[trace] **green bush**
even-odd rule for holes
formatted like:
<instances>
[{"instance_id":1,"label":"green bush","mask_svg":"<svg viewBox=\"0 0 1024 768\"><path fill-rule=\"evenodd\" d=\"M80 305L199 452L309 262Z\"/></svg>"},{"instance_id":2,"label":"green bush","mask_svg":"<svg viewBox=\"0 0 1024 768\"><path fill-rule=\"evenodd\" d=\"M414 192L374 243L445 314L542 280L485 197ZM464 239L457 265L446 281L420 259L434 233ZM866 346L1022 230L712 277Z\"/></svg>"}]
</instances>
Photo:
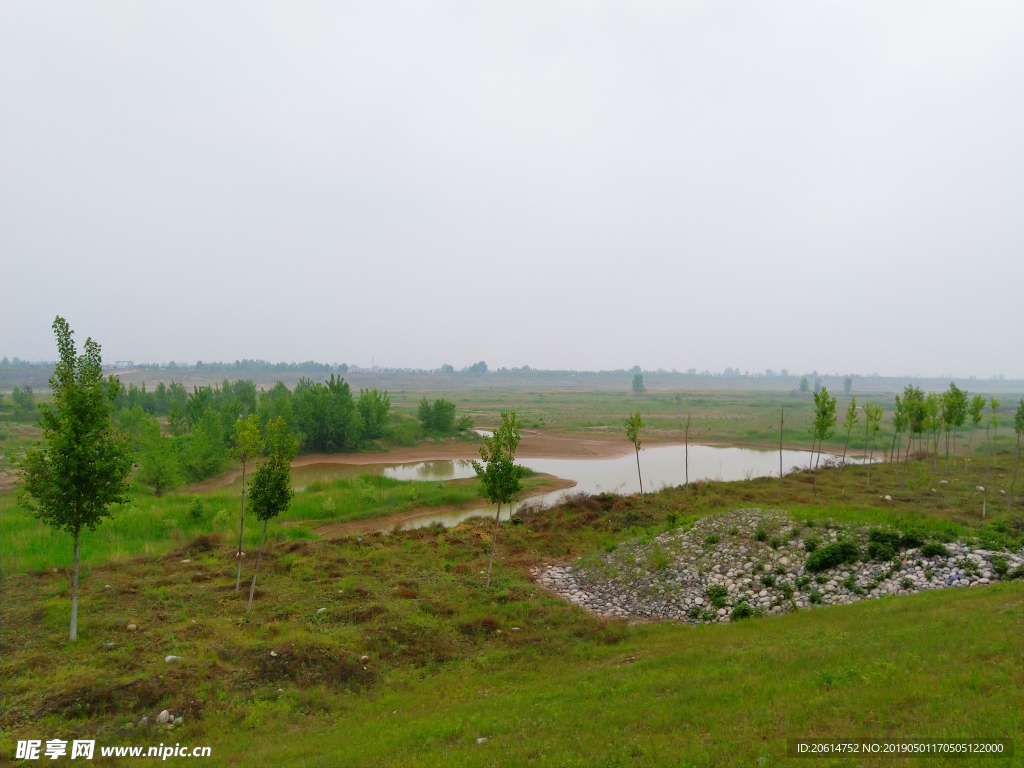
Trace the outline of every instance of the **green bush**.
<instances>
[{"instance_id":1,"label":"green bush","mask_svg":"<svg viewBox=\"0 0 1024 768\"><path fill-rule=\"evenodd\" d=\"M780 586L780 589L784 597L787 599L791 599L794 593L794 589L792 585L787 582L783 582Z\"/></svg>"},{"instance_id":2,"label":"green bush","mask_svg":"<svg viewBox=\"0 0 1024 768\"><path fill-rule=\"evenodd\" d=\"M775 587L775 579L774 575L768 574L764 574L760 579L762 583L765 587Z\"/></svg>"},{"instance_id":3,"label":"green bush","mask_svg":"<svg viewBox=\"0 0 1024 768\"><path fill-rule=\"evenodd\" d=\"M921 548L921 554L926 557L934 557L938 556L947 557L949 553L948 549L942 544L934 541L924 544Z\"/></svg>"},{"instance_id":4,"label":"green bush","mask_svg":"<svg viewBox=\"0 0 1024 768\"><path fill-rule=\"evenodd\" d=\"M805 576L800 576L795 579L794 583L796 587L801 589L806 586L810 583L809 577Z\"/></svg>"},{"instance_id":5,"label":"green bush","mask_svg":"<svg viewBox=\"0 0 1024 768\"><path fill-rule=\"evenodd\" d=\"M728 592L727 588L722 585L713 585L706 590L706 594L710 602L717 608L722 608L726 606L726 599Z\"/></svg>"},{"instance_id":6,"label":"green bush","mask_svg":"<svg viewBox=\"0 0 1024 768\"><path fill-rule=\"evenodd\" d=\"M869 542L889 545L894 550L900 546L901 534L897 531L881 529L872 529L869 533Z\"/></svg>"},{"instance_id":7,"label":"green bush","mask_svg":"<svg viewBox=\"0 0 1024 768\"><path fill-rule=\"evenodd\" d=\"M738 535L738 527L734 525L730 527L729 532L728 530L729 535L735 536Z\"/></svg>"},{"instance_id":8,"label":"green bush","mask_svg":"<svg viewBox=\"0 0 1024 768\"><path fill-rule=\"evenodd\" d=\"M759 612L745 601L741 601L731 610L731 616L732 620L736 620L755 617L759 615Z\"/></svg>"},{"instance_id":9,"label":"green bush","mask_svg":"<svg viewBox=\"0 0 1024 768\"><path fill-rule=\"evenodd\" d=\"M777 549L782 543L780 538L776 537L772 537L769 542L769 544L773 549Z\"/></svg>"},{"instance_id":10,"label":"green bush","mask_svg":"<svg viewBox=\"0 0 1024 768\"><path fill-rule=\"evenodd\" d=\"M1012 580L1020 578L1024 578L1024 566L1019 566L1008 572L1007 577L1008 580Z\"/></svg>"},{"instance_id":11,"label":"green bush","mask_svg":"<svg viewBox=\"0 0 1024 768\"><path fill-rule=\"evenodd\" d=\"M911 588L915 584L914 580L908 577L901 578L900 584L901 588L905 590Z\"/></svg>"},{"instance_id":12,"label":"green bush","mask_svg":"<svg viewBox=\"0 0 1024 768\"><path fill-rule=\"evenodd\" d=\"M808 570L814 572L830 569L842 564L855 562L861 558L862 554L858 546L851 540L841 540L826 545L810 554L805 565Z\"/></svg>"},{"instance_id":13,"label":"green bush","mask_svg":"<svg viewBox=\"0 0 1024 768\"><path fill-rule=\"evenodd\" d=\"M767 530L763 527L759 526L756 530L755 535L755 539L760 542L763 542L767 540L768 536Z\"/></svg>"},{"instance_id":14,"label":"green bush","mask_svg":"<svg viewBox=\"0 0 1024 768\"><path fill-rule=\"evenodd\" d=\"M809 553L813 553L818 547L820 542L815 538L811 537L804 540L804 546L805 550Z\"/></svg>"},{"instance_id":15,"label":"green bush","mask_svg":"<svg viewBox=\"0 0 1024 768\"><path fill-rule=\"evenodd\" d=\"M822 598L820 591L815 590L810 593L809 598L809 602L812 604L819 604L823 603Z\"/></svg>"},{"instance_id":16,"label":"green bush","mask_svg":"<svg viewBox=\"0 0 1024 768\"><path fill-rule=\"evenodd\" d=\"M1005 557L998 555L991 556L991 562L993 571L1002 577L1008 572L1009 566L1008 561Z\"/></svg>"},{"instance_id":17,"label":"green bush","mask_svg":"<svg viewBox=\"0 0 1024 768\"><path fill-rule=\"evenodd\" d=\"M705 544L710 546L719 543L719 536L714 534L710 534L705 539Z\"/></svg>"},{"instance_id":18,"label":"green bush","mask_svg":"<svg viewBox=\"0 0 1024 768\"><path fill-rule=\"evenodd\" d=\"M910 549L920 547L925 541L923 534L919 531L915 529L911 529L904 532L899 539L899 547L903 549Z\"/></svg>"},{"instance_id":19,"label":"green bush","mask_svg":"<svg viewBox=\"0 0 1024 768\"><path fill-rule=\"evenodd\" d=\"M777 575L783 575L787 572L785 566L779 564L774 567L774 573Z\"/></svg>"},{"instance_id":20,"label":"green bush","mask_svg":"<svg viewBox=\"0 0 1024 768\"><path fill-rule=\"evenodd\" d=\"M870 559L880 561L892 560L896 553L894 548L890 543L878 541L869 541L867 548L867 553Z\"/></svg>"}]
</instances>

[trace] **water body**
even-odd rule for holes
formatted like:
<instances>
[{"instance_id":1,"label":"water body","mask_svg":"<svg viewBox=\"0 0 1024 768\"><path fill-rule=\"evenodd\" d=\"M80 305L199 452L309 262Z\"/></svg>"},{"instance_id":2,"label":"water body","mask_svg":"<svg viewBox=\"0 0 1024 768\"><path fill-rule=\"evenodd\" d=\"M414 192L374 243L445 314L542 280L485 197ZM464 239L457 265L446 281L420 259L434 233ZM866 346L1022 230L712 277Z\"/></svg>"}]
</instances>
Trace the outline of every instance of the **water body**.
<instances>
[{"instance_id":1,"label":"water body","mask_svg":"<svg viewBox=\"0 0 1024 768\"><path fill-rule=\"evenodd\" d=\"M576 485L569 492L634 494L640 491L636 454L607 459L522 458L518 462L532 470L575 481ZM689 445L689 481L708 480L731 481L779 475L779 451L745 448ZM293 469L294 484L300 489L310 482L364 474L379 474L400 480L441 481L475 477L472 463L466 460L440 460L409 463L355 466L331 464L312 465ZM654 446L640 451L640 467L644 492L653 492L665 487L682 485L687 477L685 445ZM416 528L439 523L452 526L469 517L494 513L494 508L481 504L480 508L466 509L453 513L424 515L406 523L403 528ZM807 468L811 453L805 451L783 450L782 465L786 474L796 467ZM528 499L529 503L553 504L567 491L561 490ZM506 520L521 504L501 512ZM847 456L847 463L860 463L861 459Z\"/></svg>"}]
</instances>

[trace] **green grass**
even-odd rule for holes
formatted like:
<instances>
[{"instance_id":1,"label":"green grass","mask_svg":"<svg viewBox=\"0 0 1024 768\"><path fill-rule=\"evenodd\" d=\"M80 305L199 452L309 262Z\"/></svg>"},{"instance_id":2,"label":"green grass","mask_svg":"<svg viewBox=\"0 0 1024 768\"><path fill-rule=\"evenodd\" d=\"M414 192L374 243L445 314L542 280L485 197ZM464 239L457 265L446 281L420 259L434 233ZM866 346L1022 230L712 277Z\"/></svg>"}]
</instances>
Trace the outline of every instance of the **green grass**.
<instances>
[{"instance_id":1,"label":"green grass","mask_svg":"<svg viewBox=\"0 0 1024 768\"><path fill-rule=\"evenodd\" d=\"M533 585L529 568L583 556L735 507L784 508L791 520L914 527L997 546L1021 546L1021 525L994 503L983 522L972 487L973 474L932 494L931 465L913 466L902 489L893 467L873 467L871 486L860 467L735 483L703 483L639 497L581 497L551 511L527 513L501 527L494 585L483 584L493 522L476 518L452 530L425 529L324 542L286 539L290 528L277 529L264 559L253 613L234 594L234 496L206 494L203 521L189 523L191 497L137 498L138 512L120 515L90 535L82 577L79 642L68 643L70 543L47 533L6 498L0 527L4 548L0 723L0 756L23 738L96 738L99 745L167 743L172 734L129 727L164 708L184 713L186 724L172 735L175 742L212 746L214 765L471 765L502 764L759 765L806 764L784 756L788 738L1011 738L1016 756L987 763L1016 766L1024 752L1023 594L1019 583L925 593L712 626L636 625L600 620ZM303 491L290 515L307 515L335 493L338 515L376 508L389 485L347 480ZM209 532L222 502L232 521L220 538L194 538ZM1011 470L1008 456L999 456L991 472L992 486ZM964 765L962 760L927 758L899 764ZM836 760L833 764L883 764L883 760ZM185 657L179 665L164 664L167 653ZM338 508L349 497L365 499L349 509ZM139 544L155 536L148 555ZM108 526L113 540L98 546Z\"/></svg>"}]
</instances>

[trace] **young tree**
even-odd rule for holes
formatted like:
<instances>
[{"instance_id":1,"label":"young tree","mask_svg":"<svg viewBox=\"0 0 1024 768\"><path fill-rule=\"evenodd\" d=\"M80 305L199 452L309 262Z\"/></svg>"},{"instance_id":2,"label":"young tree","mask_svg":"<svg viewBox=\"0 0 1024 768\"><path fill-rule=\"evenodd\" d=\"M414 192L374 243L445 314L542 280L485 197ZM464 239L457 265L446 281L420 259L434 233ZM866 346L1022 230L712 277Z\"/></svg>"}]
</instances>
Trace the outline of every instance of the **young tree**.
<instances>
[{"instance_id":1,"label":"young tree","mask_svg":"<svg viewBox=\"0 0 1024 768\"><path fill-rule=\"evenodd\" d=\"M72 331L66 321L58 316L52 325L57 341L59 360L49 381L54 405L40 407L44 447L30 449L23 460L24 482L23 489L34 515L51 527L72 534L74 544L70 640L77 640L80 537L83 527L92 530L110 514L108 506L127 501L127 478L132 468L132 459L127 443L116 435L112 421L113 403L121 387L117 377L102 378L101 346L90 338L86 340L82 355L77 355Z\"/></svg>"},{"instance_id":2,"label":"young tree","mask_svg":"<svg viewBox=\"0 0 1024 768\"><path fill-rule=\"evenodd\" d=\"M632 389L634 393L641 393L645 391L645 387L643 377L641 373L635 373L633 377L632 384Z\"/></svg>"},{"instance_id":3,"label":"young tree","mask_svg":"<svg viewBox=\"0 0 1024 768\"><path fill-rule=\"evenodd\" d=\"M989 460L986 466L986 486L988 481L989 472L996 450L995 442L997 441L997 433L1000 422L998 416L998 410L1001 403L992 395L989 403L991 411L991 415L989 425L986 425L986 443L989 448L990 452ZM988 439L988 427L990 424L993 429L993 435L991 444Z\"/></svg>"},{"instance_id":4,"label":"young tree","mask_svg":"<svg viewBox=\"0 0 1024 768\"><path fill-rule=\"evenodd\" d=\"M263 448L263 441L260 435L259 426L259 417L255 414L251 414L247 417L238 419L235 423L232 439L232 454L234 458L242 463L242 477L240 531L238 549L236 555L237 564L235 593L238 594L240 587L240 578L243 554L242 550L244 534L246 487L246 473L247 463L259 455Z\"/></svg>"},{"instance_id":5,"label":"young tree","mask_svg":"<svg viewBox=\"0 0 1024 768\"><path fill-rule=\"evenodd\" d=\"M181 474L172 439L162 436L158 421L153 417L148 416L143 423L142 434L138 451L139 479L151 487L158 498L181 483Z\"/></svg>"},{"instance_id":6,"label":"young tree","mask_svg":"<svg viewBox=\"0 0 1024 768\"><path fill-rule=\"evenodd\" d=\"M357 404L357 408L362 418L364 425L364 435L367 440L382 437L389 416L391 404L386 389L382 394L375 388L368 390L361 390Z\"/></svg>"},{"instance_id":7,"label":"young tree","mask_svg":"<svg viewBox=\"0 0 1024 768\"><path fill-rule=\"evenodd\" d=\"M866 423L871 440L867 468L867 485L870 486L870 474L874 443L880 428L880 424L884 411L883 406L875 406L870 403L864 405Z\"/></svg>"},{"instance_id":8,"label":"young tree","mask_svg":"<svg viewBox=\"0 0 1024 768\"><path fill-rule=\"evenodd\" d=\"M903 431L907 428L908 419L904 405L900 395L895 395L895 408L892 421L894 431L892 444L889 456L889 462L892 463L894 453L896 461L896 469L897 477L899 474L899 459L901 447L900 439Z\"/></svg>"},{"instance_id":9,"label":"young tree","mask_svg":"<svg viewBox=\"0 0 1024 768\"><path fill-rule=\"evenodd\" d=\"M497 505L495 524L487 575L487 587L491 582L493 562L500 525L500 512L502 504L510 504L522 489L522 480L525 470L522 466L516 465L507 452L506 447L512 444L518 445L518 425L513 411L509 414L502 413L502 424L490 438L484 438L484 445L480 447L481 462L473 461L474 471L481 482L481 492L491 502Z\"/></svg>"},{"instance_id":10,"label":"young tree","mask_svg":"<svg viewBox=\"0 0 1024 768\"><path fill-rule=\"evenodd\" d=\"M289 432L283 419L279 417L267 425L267 442L269 450L268 458L254 471L249 492L251 509L258 519L263 521L263 528L249 594L247 610L251 611L257 580L258 571L264 546L269 520L287 509L294 495L291 485L290 472L290 464L298 448L298 439Z\"/></svg>"},{"instance_id":11,"label":"young tree","mask_svg":"<svg viewBox=\"0 0 1024 768\"><path fill-rule=\"evenodd\" d=\"M854 427L859 419L857 411L856 399L854 396L846 412L843 426L847 431L847 436L844 448L844 452L840 468L840 478L845 466L845 458L847 454L850 438Z\"/></svg>"},{"instance_id":12,"label":"young tree","mask_svg":"<svg viewBox=\"0 0 1024 768\"><path fill-rule=\"evenodd\" d=\"M688 413L684 434L685 456L684 460L685 476L684 480L687 493L689 493L688 472L688 436L691 420L691 415Z\"/></svg>"},{"instance_id":13,"label":"young tree","mask_svg":"<svg viewBox=\"0 0 1024 768\"><path fill-rule=\"evenodd\" d=\"M830 397L826 386L814 393L815 415L812 427L813 434L818 443L818 458L815 462L815 469L817 469L823 441L832 437L837 419L836 414L837 398Z\"/></svg>"},{"instance_id":14,"label":"young tree","mask_svg":"<svg viewBox=\"0 0 1024 768\"><path fill-rule=\"evenodd\" d=\"M844 385L844 392L847 396L851 394L854 380L852 375L849 375L844 378L843 387Z\"/></svg>"},{"instance_id":15,"label":"young tree","mask_svg":"<svg viewBox=\"0 0 1024 768\"><path fill-rule=\"evenodd\" d=\"M921 389L909 384L904 390L903 402L907 418L908 439L907 460L911 451L914 436L923 434L926 415L925 408L925 396Z\"/></svg>"},{"instance_id":16,"label":"young tree","mask_svg":"<svg viewBox=\"0 0 1024 768\"><path fill-rule=\"evenodd\" d=\"M933 470L937 468L938 440L943 421L943 415L942 411L943 403L942 399L937 393L931 392L927 395L925 402L925 429L930 433L933 453Z\"/></svg>"},{"instance_id":17,"label":"young tree","mask_svg":"<svg viewBox=\"0 0 1024 768\"><path fill-rule=\"evenodd\" d=\"M958 388L952 381L949 390L943 394L944 407L943 420L946 433L946 460L948 473L949 453L949 436L952 431L953 445L953 466L956 467L956 430L965 423L967 414L968 406L967 392Z\"/></svg>"},{"instance_id":18,"label":"young tree","mask_svg":"<svg viewBox=\"0 0 1024 768\"><path fill-rule=\"evenodd\" d=\"M783 476L783 440L784 418L784 406L780 408L780 437L779 450L780 472L780 483L782 482Z\"/></svg>"},{"instance_id":19,"label":"young tree","mask_svg":"<svg viewBox=\"0 0 1024 768\"><path fill-rule=\"evenodd\" d=\"M1016 442L1016 453L1014 463L1014 469L1013 478L1011 482L1008 504L1008 512L1012 504L1013 493L1015 486L1018 467L1021 455L1021 440L1024 433L1024 397L1019 402L1019 403L1014 415L1014 429L1017 437Z\"/></svg>"},{"instance_id":20,"label":"young tree","mask_svg":"<svg viewBox=\"0 0 1024 768\"><path fill-rule=\"evenodd\" d=\"M800 392L804 394L808 393L810 388L808 380L806 376L801 378L799 384L799 388Z\"/></svg>"},{"instance_id":21,"label":"young tree","mask_svg":"<svg viewBox=\"0 0 1024 768\"><path fill-rule=\"evenodd\" d=\"M973 441L973 435L983 418L983 413L986 403L986 399L980 395L975 395L971 400L968 412L972 421L972 426L969 438L968 449L969 451Z\"/></svg>"},{"instance_id":22,"label":"young tree","mask_svg":"<svg viewBox=\"0 0 1024 768\"><path fill-rule=\"evenodd\" d=\"M640 472L639 453L641 445L641 440L640 436L643 428L643 424L640 412L631 413L625 421L625 426L627 438L633 443L636 453L638 472L638 477L640 484L641 499L644 500L644 496L642 484L642 476Z\"/></svg>"}]
</instances>

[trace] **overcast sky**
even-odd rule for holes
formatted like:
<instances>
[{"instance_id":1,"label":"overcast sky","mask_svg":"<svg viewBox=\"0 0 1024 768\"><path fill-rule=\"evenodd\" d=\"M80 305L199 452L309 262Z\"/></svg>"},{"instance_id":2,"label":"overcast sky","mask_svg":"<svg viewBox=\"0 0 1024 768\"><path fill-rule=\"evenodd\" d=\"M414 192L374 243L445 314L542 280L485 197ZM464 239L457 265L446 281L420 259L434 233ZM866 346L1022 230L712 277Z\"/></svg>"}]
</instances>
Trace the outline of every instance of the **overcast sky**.
<instances>
[{"instance_id":1,"label":"overcast sky","mask_svg":"<svg viewBox=\"0 0 1024 768\"><path fill-rule=\"evenodd\" d=\"M105 358L141 361L265 359L425 367L486 361L491 367L739 369L1024 376L1024 7L1018 2L877 2L501 3L7 2L0 14L0 354L53 360L52 317L65 315L81 341L90 335L102 342Z\"/></svg>"}]
</instances>

